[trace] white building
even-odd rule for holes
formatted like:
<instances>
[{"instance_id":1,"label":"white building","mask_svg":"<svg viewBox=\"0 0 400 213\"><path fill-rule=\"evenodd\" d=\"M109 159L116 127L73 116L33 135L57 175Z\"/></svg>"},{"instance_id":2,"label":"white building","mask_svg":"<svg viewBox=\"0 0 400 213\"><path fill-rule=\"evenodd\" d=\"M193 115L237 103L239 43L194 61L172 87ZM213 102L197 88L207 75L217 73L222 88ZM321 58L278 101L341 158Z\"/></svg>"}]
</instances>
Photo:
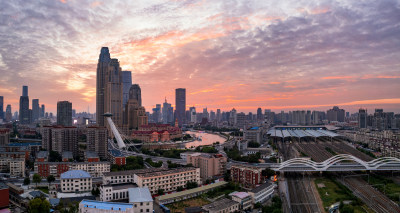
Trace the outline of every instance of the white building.
<instances>
[{"instance_id":1,"label":"white building","mask_svg":"<svg viewBox=\"0 0 400 213\"><path fill-rule=\"evenodd\" d=\"M130 188L132 188L136 187L135 185L131 184L116 184L112 185L108 184L110 185L101 185L100 190L100 200L103 201L111 201L124 200L129 198L129 194L128 192Z\"/></svg>"},{"instance_id":2,"label":"white building","mask_svg":"<svg viewBox=\"0 0 400 213\"><path fill-rule=\"evenodd\" d=\"M252 207L252 198L248 193L244 192L234 192L230 194L232 198L232 200L238 202L239 204L239 208L242 210L251 209Z\"/></svg>"},{"instance_id":3,"label":"white building","mask_svg":"<svg viewBox=\"0 0 400 213\"><path fill-rule=\"evenodd\" d=\"M252 198L252 200L253 204L258 203L262 203L266 201L271 198L272 198L274 191L275 184L269 183L265 183L255 188L248 192Z\"/></svg>"},{"instance_id":4,"label":"white building","mask_svg":"<svg viewBox=\"0 0 400 213\"><path fill-rule=\"evenodd\" d=\"M91 191L92 189L92 178L88 172L81 170L71 170L61 174L60 180L61 182L61 188L62 192L84 192Z\"/></svg>"},{"instance_id":5,"label":"white building","mask_svg":"<svg viewBox=\"0 0 400 213\"><path fill-rule=\"evenodd\" d=\"M82 200L79 205L79 213L136 213L136 211L134 212L133 204L125 203L119 203L105 202L90 200Z\"/></svg>"},{"instance_id":6,"label":"white building","mask_svg":"<svg viewBox=\"0 0 400 213\"><path fill-rule=\"evenodd\" d=\"M103 180L103 185L113 184L117 184L134 183L134 175L136 174L147 173L151 173L161 171L165 171L170 170L167 168L153 168L149 169L129 170L121 171L104 173L102 180Z\"/></svg>"},{"instance_id":7,"label":"white building","mask_svg":"<svg viewBox=\"0 0 400 213\"><path fill-rule=\"evenodd\" d=\"M129 191L129 203L132 203L134 206L134 212L147 213L153 212L153 200L149 190L146 186L145 188L130 188Z\"/></svg>"}]
</instances>

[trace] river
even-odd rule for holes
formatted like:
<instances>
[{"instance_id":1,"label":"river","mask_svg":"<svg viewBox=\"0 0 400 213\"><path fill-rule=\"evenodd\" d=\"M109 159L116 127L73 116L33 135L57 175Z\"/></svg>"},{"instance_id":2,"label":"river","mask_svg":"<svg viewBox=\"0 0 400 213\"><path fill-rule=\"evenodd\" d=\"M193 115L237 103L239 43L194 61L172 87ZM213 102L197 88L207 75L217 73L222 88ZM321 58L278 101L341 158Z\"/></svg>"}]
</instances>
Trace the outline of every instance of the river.
<instances>
[{"instance_id":1,"label":"river","mask_svg":"<svg viewBox=\"0 0 400 213\"><path fill-rule=\"evenodd\" d=\"M212 134L201 131L202 132L192 131L186 131L184 134L196 135L196 137L201 137L202 141L196 140L192 142L185 143L185 147L188 148L192 147L193 146L195 147L205 145L211 145L216 142L218 142L221 144L223 144L226 140L225 138L220 136L216 134Z\"/></svg>"}]
</instances>

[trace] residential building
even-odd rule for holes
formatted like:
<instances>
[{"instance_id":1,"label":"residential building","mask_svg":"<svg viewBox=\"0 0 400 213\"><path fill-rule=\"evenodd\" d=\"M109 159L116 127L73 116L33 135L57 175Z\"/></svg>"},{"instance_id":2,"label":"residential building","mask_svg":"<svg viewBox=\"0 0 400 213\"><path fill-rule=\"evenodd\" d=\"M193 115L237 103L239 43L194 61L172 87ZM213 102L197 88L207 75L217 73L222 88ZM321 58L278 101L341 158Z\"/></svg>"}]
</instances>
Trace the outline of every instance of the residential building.
<instances>
[{"instance_id":1,"label":"residential building","mask_svg":"<svg viewBox=\"0 0 400 213\"><path fill-rule=\"evenodd\" d=\"M329 122L335 121L340 122L344 122L345 120L345 110L343 109L339 109L339 107L335 106L334 105L333 109L329 109L327 112L327 118Z\"/></svg>"},{"instance_id":2,"label":"residential building","mask_svg":"<svg viewBox=\"0 0 400 213\"><path fill-rule=\"evenodd\" d=\"M262 176L261 171L262 173L262 168L254 167L255 166L236 165L232 165L231 168L231 178L233 182L240 183L243 187L248 188L255 188L257 184L261 184L262 180Z\"/></svg>"},{"instance_id":3,"label":"residential building","mask_svg":"<svg viewBox=\"0 0 400 213\"><path fill-rule=\"evenodd\" d=\"M133 184L115 184L113 185L101 185L100 188L100 200L103 201L112 201L125 200L129 199L129 189L134 188L138 187L137 186Z\"/></svg>"},{"instance_id":4,"label":"residential building","mask_svg":"<svg viewBox=\"0 0 400 213\"><path fill-rule=\"evenodd\" d=\"M61 190L63 192L87 192L92 190L92 178L88 172L81 170L71 170L61 174L60 178Z\"/></svg>"},{"instance_id":5,"label":"residential building","mask_svg":"<svg viewBox=\"0 0 400 213\"><path fill-rule=\"evenodd\" d=\"M273 197L274 190L275 184L270 183L272 182L268 182L260 185L248 192L252 198L252 203L254 204L259 203L263 203Z\"/></svg>"},{"instance_id":6,"label":"residential building","mask_svg":"<svg viewBox=\"0 0 400 213\"><path fill-rule=\"evenodd\" d=\"M79 204L79 213L136 213L133 208L133 204L125 203L104 202L91 200L82 200Z\"/></svg>"},{"instance_id":7,"label":"residential building","mask_svg":"<svg viewBox=\"0 0 400 213\"><path fill-rule=\"evenodd\" d=\"M249 128L246 128L244 131L244 139L249 141L253 141L261 144L263 141L263 128L261 127L253 127Z\"/></svg>"},{"instance_id":8,"label":"residential building","mask_svg":"<svg viewBox=\"0 0 400 213\"><path fill-rule=\"evenodd\" d=\"M166 192L176 191L179 186L184 187L187 182L195 182L201 185L200 178L200 168L185 167L181 168L170 169L166 171L153 172L151 173L134 174L134 182L140 187L145 187L147 186L152 194L157 194L157 192L160 188Z\"/></svg>"},{"instance_id":9,"label":"residential building","mask_svg":"<svg viewBox=\"0 0 400 213\"><path fill-rule=\"evenodd\" d=\"M202 206L203 209L209 213L233 213L239 211L239 203L235 201L226 198L222 198L224 199L221 199L212 203Z\"/></svg>"},{"instance_id":10,"label":"residential building","mask_svg":"<svg viewBox=\"0 0 400 213\"><path fill-rule=\"evenodd\" d=\"M187 155L187 164L191 164L195 167L200 168L200 176L203 181L204 181L209 178L211 178L215 176L221 176L225 173L226 169L227 158L220 154L197 153L196 153L192 153L194 154Z\"/></svg>"},{"instance_id":11,"label":"residential building","mask_svg":"<svg viewBox=\"0 0 400 213\"><path fill-rule=\"evenodd\" d=\"M107 157L108 145L108 129L104 127L92 126L86 128L86 132L87 148L88 151L92 151L98 154L98 156L104 159Z\"/></svg>"},{"instance_id":12,"label":"residential building","mask_svg":"<svg viewBox=\"0 0 400 213\"><path fill-rule=\"evenodd\" d=\"M175 113L175 117L178 121L178 124L180 128L185 122L186 124L186 89L184 88L177 88L175 91L175 104L176 108Z\"/></svg>"},{"instance_id":13,"label":"residential building","mask_svg":"<svg viewBox=\"0 0 400 213\"><path fill-rule=\"evenodd\" d=\"M68 126L70 127L57 126L53 126L51 130L51 150L56 151L59 153L61 153L65 151L69 151L73 153L74 157L78 155L78 131L76 127Z\"/></svg>"},{"instance_id":14,"label":"residential building","mask_svg":"<svg viewBox=\"0 0 400 213\"><path fill-rule=\"evenodd\" d=\"M358 126L360 129L363 128L367 128L367 119L368 115L367 113L367 109L359 109L358 118Z\"/></svg>"},{"instance_id":15,"label":"residential building","mask_svg":"<svg viewBox=\"0 0 400 213\"><path fill-rule=\"evenodd\" d=\"M106 173L110 172L110 164L111 163L102 161L100 162L35 162L34 165L34 171L39 174L43 177L48 177L46 176L52 175L56 177L58 177L63 173L70 170L83 170L87 172L93 177L101 177Z\"/></svg>"},{"instance_id":16,"label":"residential building","mask_svg":"<svg viewBox=\"0 0 400 213\"><path fill-rule=\"evenodd\" d=\"M68 127L72 126L72 103L67 101L58 101L57 104L57 125Z\"/></svg>"},{"instance_id":17,"label":"residential building","mask_svg":"<svg viewBox=\"0 0 400 213\"><path fill-rule=\"evenodd\" d=\"M0 171L3 172L7 172L9 173L11 177L24 177L25 175L25 159L19 158L15 159L7 157L3 157L1 158L0 159Z\"/></svg>"},{"instance_id":18,"label":"residential building","mask_svg":"<svg viewBox=\"0 0 400 213\"><path fill-rule=\"evenodd\" d=\"M164 168L160 167L162 168L141 169L137 170L129 170L113 172L109 172L104 174L103 177L103 185L108 185L132 183L136 183L134 181L134 175L136 174L151 173L170 170L168 168Z\"/></svg>"},{"instance_id":19,"label":"residential building","mask_svg":"<svg viewBox=\"0 0 400 213\"><path fill-rule=\"evenodd\" d=\"M112 164L123 165L127 164L126 163L126 158L121 152L121 151L114 149L112 149L108 151L108 158Z\"/></svg>"},{"instance_id":20,"label":"residential building","mask_svg":"<svg viewBox=\"0 0 400 213\"><path fill-rule=\"evenodd\" d=\"M253 208L252 207L252 198L248 193L244 192L234 192L229 195L231 196L233 201L235 201L239 203L239 207L241 210L245 210Z\"/></svg>"},{"instance_id":21,"label":"residential building","mask_svg":"<svg viewBox=\"0 0 400 213\"><path fill-rule=\"evenodd\" d=\"M141 188L137 187L139 188L130 188L128 189L129 197L129 203L132 203L134 206L134 212L143 213L152 213L153 211L153 199L148 188L147 187Z\"/></svg>"},{"instance_id":22,"label":"residential building","mask_svg":"<svg viewBox=\"0 0 400 213\"><path fill-rule=\"evenodd\" d=\"M28 86L23 86L23 92L22 96L20 96L19 116L19 120L21 124L29 124L31 121L31 115L29 109L29 101L28 90Z\"/></svg>"},{"instance_id":23,"label":"residential building","mask_svg":"<svg viewBox=\"0 0 400 213\"><path fill-rule=\"evenodd\" d=\"M8 144L9 144L10 140L10 129L6 128L0 128L0 146L4 146Z\"/></svg>"}]
</instances>

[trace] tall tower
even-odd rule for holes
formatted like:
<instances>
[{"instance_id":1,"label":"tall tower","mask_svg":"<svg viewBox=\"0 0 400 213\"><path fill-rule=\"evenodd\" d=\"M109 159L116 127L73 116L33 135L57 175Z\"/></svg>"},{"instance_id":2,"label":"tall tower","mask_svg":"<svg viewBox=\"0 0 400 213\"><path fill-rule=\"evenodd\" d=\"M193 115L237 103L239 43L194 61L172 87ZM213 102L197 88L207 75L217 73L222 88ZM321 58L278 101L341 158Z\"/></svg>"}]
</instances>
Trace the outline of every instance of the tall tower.
<instances>
[{"instance_id":1,"label":"tall tower","mask_svg":"<svg viewBox=\"0 0 400 213\"><path fill-rule=\"evenodd\" d=\"M365 109L361 109L363 108L359 109L358 118L358 124L359 128L367 128L367 116L368 118L367 110Z\"/></svg>"},{"instance_id":2,"label":"tall tower","mask_svg":"<svg viewBox=\"0 0 400 213\"><path fill-rule=\"evenodd\" d=\"M132 80L131 71L122 71L122 75L123 91L123 108L129 99L129 92L132 85Z\"/></svg>"},{"instance_id":3,"label":"tall tower","mask_svg":"<svg viewBox=\"0 0 400 213\"><path fill-rule=\"evenodd\" d=\"M136 102L140 105L138 106L142 106L141 91L141 89L139 85L138 84L134 84L130 87L129 94L129 99L133 99L138 101Z\"/></svg>"},{"instance_id":4,"label":"tall tower","mask_svg":"<svg viewBox=\"0 0 400 213\"><path fill-rule=\"evenodd\" d=\"M105 88L104 93L105 93L104 98L104 111L112 114L113 118L112 119L115 124L119 127L122 127L123 118L122 111L122 103L123 99L122 96L123 92L122 81L122 73L120 65L118 59L112 58L109 64L108 70L105 76L106 80Z\"/></svg>"},{"instance_id":5,"label":"tall tower","mask_svg":"<svg viewBox=\"0 0 400 213\"><path fill-rule=\"evenodd\" d=\"M39 100L40 99L32 99L32 121L36 121L39 120L40 115Z\"/></svg>"},{"instance_id":6,"label":"tall tower","mask_svg":"<svg viewBox=\"0 0 400 213\"><path fill-rule=\"evenodd\" d=\"M4 119L5 118L4 113L4 108L3 110L4 106L4 97L2 96L0 96L0 119Z\"/></svg>"},{"instance_id":7,"label":"tall tower","mask_svg":"<svg viewBox=\"0 0 400 213\"><path fill-rule=\"evenodd\" d=\"M72 103L67 101L60 101L58 102L57 103L57 125L66 126L72 126Z\"/></svg>"},{"instance_id":8,"label":"tall tower","mask_svg":"<svg viewBox=\"0 0 400 213\"><path fill-rule=\"evenodd\" d=\"M96 121L99 126L105 126L105 120L103 116L105 112L105 92L106 76L106 72L107 74L109 68L109 64L111 60L109 51L108 47L102 47L98 62L96 80Z\"/></svg>"},{"instance_id":9,"label":"tall tower","mask_svg":"<svg viewBox=\"0 0 400 213\"><path fill-rule=\"evenodd\" d=\"M181 127L185 122L186 104L186 89L184 88L178 88L176 89L175 100L176 109L175 113L175 117L178 121L178 125Z\"/></svg>"},{"instance_id":10,"label":"tall tower","mask_svg":"<svg viewBox=\"0 0 400 213\"><path fill-rule=\"evenodd\" d=\"M31 122L29 108L29 103L28 90L28 86L23 86L23 91L22 96L20 96L19 116L20 123L23 124L28 124Z\"/></svg>"}]
</instances>

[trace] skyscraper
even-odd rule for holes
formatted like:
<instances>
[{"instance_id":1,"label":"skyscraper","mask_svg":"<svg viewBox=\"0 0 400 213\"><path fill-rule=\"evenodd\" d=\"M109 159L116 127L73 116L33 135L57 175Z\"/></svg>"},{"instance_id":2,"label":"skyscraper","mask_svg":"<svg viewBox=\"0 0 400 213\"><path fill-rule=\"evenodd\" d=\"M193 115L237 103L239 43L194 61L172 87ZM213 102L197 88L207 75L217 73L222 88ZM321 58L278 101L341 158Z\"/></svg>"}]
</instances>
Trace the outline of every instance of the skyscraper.
<instances>
[{"instance_id":1,"label":"skyscraper","mask_svg":"<svg viewBox=\"0 0 400 213\"><path fill-rule=\"evenodd\" d=\"M40 115L39 100L40 99L32 99L32 121L37 121L39 119Z\"/></svg>"},{"instance_id":2,"label":"skyscraper","mask_svg":"<svg viewBox=\"0 0 400 213\"><path fill-rule=\"evenodd\" d=\"M122 127L123 120L122 109L122 96L123 92L122 83L122 73L120 65L118 59L112 58L109 64L109 68L106 74L106 79L107 81L105 87L105 95L104 112L112 114L112 119L116 126Z\"/></svg>"},{"instance_id":3,"label":"skyscraper","mask_svg":"<svg viewBox=\"0 0 400 213\"><path fill-rule=\"evenodd\" d=\"M262 121L263 119L262 109L260 108L258 108L257 111L257 119L258 121Z\"/></svg>"},{"instance_id":4,"label":"skyscraper","mask_svg":"<svg viewBox=\"0 0 400 213\"><path fill-rule=\"evenodd\" d=\"M169 103L167 103L167 99L166 98L164 104L163 102L162 115L162 123L165 124L172 124L173 122L173 109L171 104Z\"/></svg>"},{"instance_id":5,"label":"skyscraper","mask_svg":"<svg viewBox=\"0 0 400 213\"><path fill-rule=\"evenodd\" d=\"M365 109L361 109L363 108L359 109L358 118L358 124L359 128L367 128L367 115L368 117L367 110Z\"/></svg>"},{"instance_id":6,"label":"skyscraper","mask_svg":"<svg viewBox=\"0 0 400 213\"><path fill-rule=\"evenodd\" d=\"M142 106L141 91L141 89L139 85L138 84L134 84L130 87L129 92L129 99L133 99L138 101L136 102L140 105L138 106Z\"/></svg>"},{"instance_id":7,"label":"skyscraper","mask_svg":"<svg viewBox=\"0 0 400 213\"><path fill-rule=\"evenodd\" d=\"M145 125L148 124L148 115L146 112L144 107L139 105L139 100L141 101L140 89L139 85L135 84L137 85L132 85L129 94L129 99L126 105L125 104L124 119L124 127L128 129L129 130L138 129L141 125Z\"/></svg>"},{"instance_id":8,"label":"skyscraper","mask_svg":"<svg viewBox=\"0 0 400 213\"><path fill-rule=\"evenodd\" d=\"M122 71L122 75L123 93L123 108L129 99L129 92L132 85L132 80L131 71Z\"/></svg>"},{"instance_id":9,"label":"skyscraper","mask_svg":"<svg viewBox=\"0 0 400 213\"><path fill-rule=\"evenodd\" d=\"M12 119L12 111L10 103L9 106L8 104L6 108L5 119L7 121L11 121Z\"/></svg>"},{"instance_id":10,"label":"skyscraper","mask_svg":"<svg viewBox=\"0 0 400 213\"><path fill-rule=\"evenodd\" d=\"M28 91L28 86L23 86L23 91L22 96L20 96L19 116L20 123L23 124L28 124L32 121L30 121L29 102Z\"/></svg>"},{"instance_id":11,"label":"skyscraper","mask_svg":"<svg viewBox=\"0 0 400 213\"><path fill-rule=\"evenodd\" d=\"M109 47L102 47L98 62L96 80L96 121L99 126L104 126L104 122L105 120L103 116L105 112L105 90L106 78L106 74L108 71L109 67L108 67L111 60L110 55L108 48Z\"/></svg>"},{"instance_id":12,"label":"skyscraper","mask_svg":"<svg viewBox=\"0 0 400 213\"><path fill-rule=\"evenodd\" d=\"M220 122L222 119L221 110L219 109L217 109L217 113L216 116L217 122Z\"/></svg>"},{"instance_id":13,"label":"skyscraper","mask_svg":"<svg viewBox=\"0 0 400 213\"><path fill-rule=\"evenodd\" d=\"M41 106L40 113L40 117L45 117L45 106L43 103Z\"/></svg>"},{"instance_id":14,"label":"skyscraper","mask_svg":"<svg viewBox=\"0 0 400 213\"><path fill-rule=\"evenodd\" d=\"M175 104L176 108L175 113L175 117L178 121L178 125L181 127L185 122L186 108L186 89L184 88L178 88L176 89L175 100Z\"/></svg>"},{"instance_id":15,"label":"skyscraper","mask_svg":"<svg viewBox=\"0 0 400 213\"><path fill-rule=\"evenodd\" d=\"M67 101L60 101L58 102L57 103L57 125L66 126L72 126L72 103Z\"/></svg>"},{"instance_id":16,"label":"skyscraper","mask_svg":"<svg viewBox=\"0 0 400 213\"><path fill-rule=\"evenodd\" d=\"M327 113L327 118L329 122L332 121L344 122L345 114L345 110L343 109L339 109L339 107L335 106L334 105L333 109L328 110Z\"/></svg>"},{"instance_id":17,"label":"skyscraper","mask_svg":"<svg viewBox=\"0 0 400 213\"><path fill-rule=\"evenodd\" d=\"M0 119L5 119L4 112L4 108L3 110L4 106L4 97L2 96L0 96Z\"/></svg>"}]
</instances>

